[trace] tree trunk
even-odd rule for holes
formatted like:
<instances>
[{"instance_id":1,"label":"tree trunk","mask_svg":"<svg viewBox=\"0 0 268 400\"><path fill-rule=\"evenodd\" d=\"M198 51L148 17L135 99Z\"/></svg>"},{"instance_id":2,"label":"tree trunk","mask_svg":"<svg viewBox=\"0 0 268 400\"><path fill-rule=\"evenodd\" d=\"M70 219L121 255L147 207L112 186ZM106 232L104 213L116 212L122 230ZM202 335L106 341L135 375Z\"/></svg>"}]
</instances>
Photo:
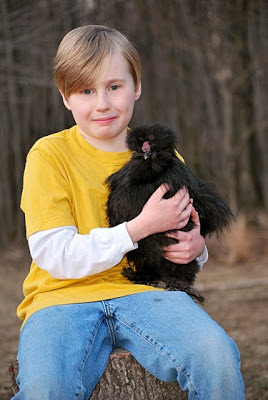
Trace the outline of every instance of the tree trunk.
<instances>
[{"instance_id":1,"label":"tree trunk","mask_svg":"<svg viewBox=\"0 0 268 400\"><path fill-rule=\"evenodd\" d=\"M12 35L9 22L8 1L4 0L1 5L4 44L5 48L5 60L7 67L6 72L7 102L10 119L10 130L12 134L12 140L10 141L13 154L13 160L12 158L13 167L14 185L13 187L15 202L13 198L9 199L12 202L18 210L19 206L19 201L22 184L23 161L21 149L22 147L21 139L22 139L19 111L17 89L15 74L14 48ZM12 225L15 225L14 234L16 234L23 231L24 221L20 212L15 212L15 220Z\"/></svg>"},{"instance_id":2,"label":"tree trunk","mask_svg":"<svg viewBox=\"0 0 268 400\"><path fill-rule=\"evenodd\" d=\"M134 358L131 353L123 349L115 349L111 355L105 372L91 395L90 400L175 400L187 400L187 394L181 390L177 382L171 382L167 383L159 380L146 371ZM14 394L18 392L18 387L16 383L16 378L18 371L18 362L16 361L10 365L9 370L11 377ZM38 392L36 396L38 399Z\"/></svg>"}]
</instances>

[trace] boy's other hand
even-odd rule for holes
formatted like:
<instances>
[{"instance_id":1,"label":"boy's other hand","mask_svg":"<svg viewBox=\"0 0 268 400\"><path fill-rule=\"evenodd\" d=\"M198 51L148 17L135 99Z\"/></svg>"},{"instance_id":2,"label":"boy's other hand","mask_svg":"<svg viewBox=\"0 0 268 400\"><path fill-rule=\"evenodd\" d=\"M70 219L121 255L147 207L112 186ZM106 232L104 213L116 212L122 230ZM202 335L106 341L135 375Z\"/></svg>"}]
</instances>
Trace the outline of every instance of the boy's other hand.
<instances>
[{"instance_id":1,"label":"boy's other hand","mask_svg":"<svg viewBox=\"0 0 268 400\"><path fill-rule=\"evenodd\" d=\"M178 231L166 234L168 236L177 239L178 243L170 245L164 248L165 253L164 254L165 258L172 262L179 264L186 264L192 261L202 254L205 246L205 242L204 238L200 234L200 222L198 214L196 210L192 206L191 214L191 218L196 226L192 230L188 232Z\"/></svg>"}]
</instances>

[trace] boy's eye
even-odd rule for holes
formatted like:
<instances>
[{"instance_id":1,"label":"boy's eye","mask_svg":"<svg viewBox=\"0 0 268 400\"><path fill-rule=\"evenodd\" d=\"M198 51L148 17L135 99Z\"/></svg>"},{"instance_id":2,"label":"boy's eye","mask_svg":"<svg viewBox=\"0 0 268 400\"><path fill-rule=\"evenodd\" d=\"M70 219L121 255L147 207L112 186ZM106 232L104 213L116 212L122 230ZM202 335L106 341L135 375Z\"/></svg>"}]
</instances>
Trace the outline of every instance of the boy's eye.
<instances>
[{"instance_id":1,"label":"boy's eye","mask_svg":"<svg viewBox=\"0 0 268 400\"><path fill-rule=\"evenodd\" d=\"M92 92L92 90L90 89L86 89L81 93L86 94L91 94Z\"/></svg>"},{"instance_id":2,"label":"boy's eye","mask_svg":"<svg viewBox=\"0 0 268 400\"><path fill-rule=\"evenodd\" d=\"M118 85L112 85L110 88L111 91L113 91L117 90L120 86Z\"/></svg>"}]
</instances>

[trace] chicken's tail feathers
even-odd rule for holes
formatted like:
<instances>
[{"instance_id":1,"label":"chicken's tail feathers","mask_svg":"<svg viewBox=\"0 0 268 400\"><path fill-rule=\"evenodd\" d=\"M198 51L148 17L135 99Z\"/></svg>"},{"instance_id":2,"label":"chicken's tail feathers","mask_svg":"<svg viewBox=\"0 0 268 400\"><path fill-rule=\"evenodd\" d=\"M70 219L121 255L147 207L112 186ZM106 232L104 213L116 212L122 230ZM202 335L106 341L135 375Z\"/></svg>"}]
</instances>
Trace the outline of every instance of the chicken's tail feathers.
<instances>
[{"instance_id":1,"label":"chicken's tail feathers","mask_svg":"<svg viewBox=\"0 0 268 400\"><path fill-rule=\"evenodd\" d=\"M228 228L229 224L235 219L234 215L231 209L219 193L215 190L213 186L205 183L201 183L199 196L199 200L201 205L199 208L199 204L194 201L194 206L199 215L201 227L201 235L205 236L209 234L215 233L219 235L224 229Z\"/></svg>"}]
</instances>

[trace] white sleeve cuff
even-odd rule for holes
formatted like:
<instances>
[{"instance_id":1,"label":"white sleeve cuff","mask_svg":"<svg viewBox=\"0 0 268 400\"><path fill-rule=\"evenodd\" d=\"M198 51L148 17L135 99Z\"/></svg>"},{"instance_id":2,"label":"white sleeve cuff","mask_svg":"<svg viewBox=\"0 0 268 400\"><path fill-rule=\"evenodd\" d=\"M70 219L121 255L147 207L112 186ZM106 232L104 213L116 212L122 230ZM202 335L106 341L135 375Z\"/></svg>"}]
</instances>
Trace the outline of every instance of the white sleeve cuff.
<instances>
[{"instance_id":1,"label":"white sleeve cuff","mask_svg":"<svg viewBox=\"0 0 268 400\"><path fill-rule=\"evenodd\" d=\"M206 246L205 246L203 251L201 255L200 256L196 258L197 263L199 264L199 268L200 270L202 269L204 264L207 262L208 258L208 251Z\"/></svg>"},{"instance_id":2,"label":"white sleeve cuff","mask_svg":"<svg viewBox=\"0 0 268 400\"><path fill-rule=\"evenodd\" d=\"M114 245L115 245L119 252L125 254L130 251L135 249L139 247L137 243L133 243L130 237L126 227L127 222L125 222L121 224L111 228L98 228L94 230L90 231L92 232L98 229L102 229L101 230L105 229L109 230L109 232L111 236L111 241L114 241Z\"/></svg>"}]
</instances>

